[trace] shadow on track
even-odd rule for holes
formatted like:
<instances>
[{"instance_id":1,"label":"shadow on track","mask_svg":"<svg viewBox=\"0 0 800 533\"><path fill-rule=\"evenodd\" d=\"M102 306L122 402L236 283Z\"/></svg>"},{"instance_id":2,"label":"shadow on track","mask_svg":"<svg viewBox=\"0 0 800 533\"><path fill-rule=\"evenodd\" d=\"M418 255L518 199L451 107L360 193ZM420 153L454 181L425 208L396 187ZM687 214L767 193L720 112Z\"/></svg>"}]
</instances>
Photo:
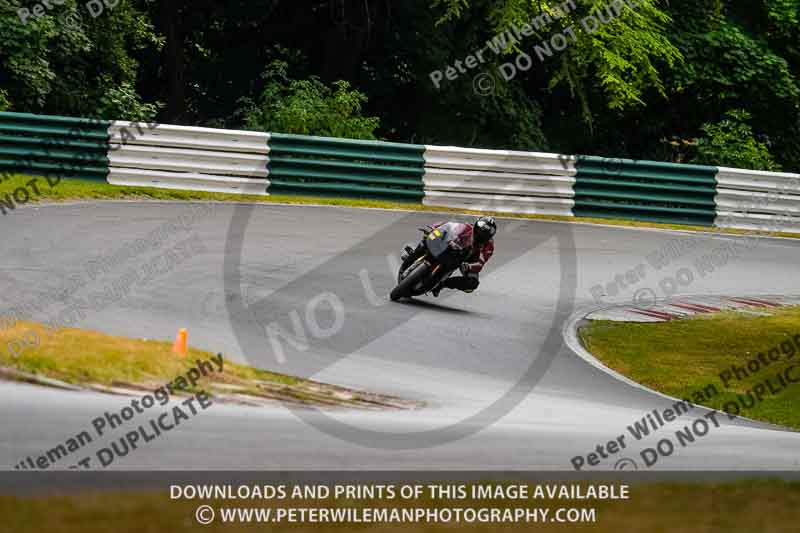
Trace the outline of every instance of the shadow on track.
<instances>
[{"instance_id":1,"label":"shadow on track","mask_svg":"<svg viewBox=\"0 0 800 533\"><path fill-rule=\"evenodd\" d=\"M479 315L469 310L453 307L430 301L414 299L404 299L395 303L405 305L418 308L449 313L463 314L474 315L472 316Z\"/></svg>"}]
</instances>

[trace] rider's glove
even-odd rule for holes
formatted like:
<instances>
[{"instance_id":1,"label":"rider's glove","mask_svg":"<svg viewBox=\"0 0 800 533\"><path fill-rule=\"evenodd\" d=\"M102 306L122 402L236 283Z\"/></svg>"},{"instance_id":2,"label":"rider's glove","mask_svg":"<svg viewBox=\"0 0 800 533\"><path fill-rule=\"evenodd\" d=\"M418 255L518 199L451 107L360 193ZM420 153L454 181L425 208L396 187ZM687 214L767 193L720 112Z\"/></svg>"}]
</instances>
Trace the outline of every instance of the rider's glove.
<instances>
[{"instance_id":1,"label":"rider's glove","mask_svg":"<svg viewBox=\"0 0 800 533\"><path fill-rule=\"evenodd\" d=\"M460 270L462 275L465 275L469 273L471 267L469 263L463 262L460 266Z\"/></svg>"}]
</instances>

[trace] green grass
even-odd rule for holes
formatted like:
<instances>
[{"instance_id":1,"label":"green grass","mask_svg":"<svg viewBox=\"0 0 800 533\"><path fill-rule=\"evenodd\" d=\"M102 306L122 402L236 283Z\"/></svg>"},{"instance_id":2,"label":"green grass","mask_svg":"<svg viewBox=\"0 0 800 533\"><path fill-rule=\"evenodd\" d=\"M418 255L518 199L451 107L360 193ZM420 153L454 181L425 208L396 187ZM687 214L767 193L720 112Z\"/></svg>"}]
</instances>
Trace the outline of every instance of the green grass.
<instances>
[{"instance_id":1,"label":"green grass","mask_svg":"<svg viewBox=\"0 0 800 533\"><path fill-rule=\"evenodd\" d=\"M120 383L142 384L146 383L161 384L185 373L196 364L196 359L209 360L213 354L190 347L186 358L171 352L172 345L168 342L118 337L97 332L71 328L50 330L38 323L19 321L12 327L0 331L0 346L6 346L12 340L21 338L28 332L34 331L40 340L38 346L24 350L17 358L5 351L0 351L0 365L78 385L90 383L110 386ZM273 380L288 385L298 383L296 378L258 370L224 361L224 374L218 379L248 381L255 379Z\"/></svg>"},{"instance_id":2,"label":"green grass","mask_svg":"<svg viewBox=\"0 0 800 533\"><path fill-rule=\"evenodd\" d=\"M772 316L755 316L734 312L729 312L661 323L633 323L593 321L579 331L584 346L607 366L640 383L674 397L689 399L706 406L735 413L735 408L726 406L769 378L773 384L776 393L766 392L754 406L741 408L740 415L800 430L800 383L790 384L782 389L776 376L797 364L791 374L795 380L800 374L800 336L800 308L777 309ZM761 365L761 369L740 380L734 377L726 385L720 375L734 364L744 368L761 353L768 357L768 351L777 347L779 361Z\"/></svg>"},{"instance_id":3,"label":"green grass","mask_svg":"<svg viewBox=\"0 0 800 533\"><path fill-rule=\"evenodd\" d=\"M662 483L631 486L628 500L604 501L537 500L525 502L459 500L367 501L342 500L302 501L289 499L279 502L260 500L224 501L170 500L167 489L156 492L91 492L54 496L18 497L0 496L0 513L3 517L0 531L64 533L104 533L111 530L117 533L219 531L317 532L322 531L399 533L404 532L442 532L466 530L477 532L510 531L535 531L545 533L570 531L603 532L715 533L748 532L794 533L800 522L800 484L777 481L745 481L732 483ZM551 523L511 524L258 524L231 524L224 526L217 521L208 526L199 526L194 519L195 509L206 503L215 508L340 507L446 507L549 508L551 518L557 507L597 508L596 522L580 524Z\"/></svg>"},{"instance_id":4,"label":"green grass","mask_svg":"<svg viewBox=\"0 0 800 533\"><path fill-rule=\"evenodd\" d=\"M98 385L106 387L123 387L146 390L153 390L182 376L198 364L197 360L210 361L215 355L210 353L189 347L186 357L172 353L172 343L168 342L113 336L97 332L71 328L51 330L38 323L20 321L0 331L0 368L11 369L80 386ZM185 391L195 393L205 389L210 395L227 394L240 394L253 397L319 405L332 405L375 406L389 402L394 406L401 404L399 400L354 391L233 363L223 358L223 372L216 371L198 381L197 385ZM16 357L6 349L10 342L23 338L34 331L40 343L22 351ZM23 375L16 378L25 380Z\"/></svg>"},{"instance_id":5,"label":"green grass","mask_svg":"<svg viewBox=\"0 0 800 533\"><path fill-rule=\"evenodd\" d=\"M598 218L516 214L427 206L415 203L384 200L290 195L279 195L261 196L162 189L146 187L132 187L111 185L103 181L64 178L54 187L49 187L44 177L39 179L40 196L32 195L32 201L45 201L54 202L74 200L107 199L130 199L172 201L230 201L301 205L305 204L404 210L414 211L471 214L488 214L500 217L537 220L579 222L630 227L638 227L732 234L755 234L796 238L800 238L800 234L777 232L759 232L711 227ZM0 197L10 194L18 187L24 186L32 177L16 175L8 178L0 184Z\"/></svg>"}]
</instances>

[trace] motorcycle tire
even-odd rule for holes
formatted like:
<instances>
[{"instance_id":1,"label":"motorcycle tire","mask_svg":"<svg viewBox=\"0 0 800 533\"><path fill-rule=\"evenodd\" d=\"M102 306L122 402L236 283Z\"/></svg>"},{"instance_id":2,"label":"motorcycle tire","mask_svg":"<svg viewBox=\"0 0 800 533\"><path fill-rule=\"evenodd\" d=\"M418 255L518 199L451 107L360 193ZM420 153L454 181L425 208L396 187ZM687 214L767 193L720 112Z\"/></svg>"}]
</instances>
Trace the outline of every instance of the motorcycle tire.
<instances>
[{"instance_id":1,"label":"motorcycle tire","mask_svg":"<svg viewBox=\"0 0 800 533\"><path fill-rule=\"evenodd\" d=\"M427 263L418 267L411 273L391 291L390 296L391 301L395 302L402 298L412 296L412 289L417 283L428 275L430 271L430 267Z\"/></svg>"}]
</instances>

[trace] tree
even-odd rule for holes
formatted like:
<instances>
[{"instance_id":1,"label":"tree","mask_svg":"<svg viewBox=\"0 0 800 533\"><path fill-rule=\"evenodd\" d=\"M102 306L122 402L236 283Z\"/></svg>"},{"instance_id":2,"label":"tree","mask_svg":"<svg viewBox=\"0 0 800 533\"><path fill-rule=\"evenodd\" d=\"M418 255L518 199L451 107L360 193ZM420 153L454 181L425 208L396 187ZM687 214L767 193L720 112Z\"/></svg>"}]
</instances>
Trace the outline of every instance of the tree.
<instances>
[{"instance_id":1,"label":"tree","mask_svg":"<svg viewBox=\"0 0 800 533\"><path fill-rule=\"evenodd\" d=\"M779 160L790 166L800 165L800 88L797 77L799 63L787 61L793 56L792 47L783 40L784 24L796 20L784 10L793 5L795 17L799 12L797 0L784 0L776 2L750 4L745 10L730 2L678 0L673 7L684 15L670 28L674 41L687 60L677 67L668 83L668 91L672 95L667 114L660 114L672 134L682 137L696 136L703 125L732 119L727 115L730 109L746 110L755 130L769 143ZM776 26L773 21L776 16L781 22ZM782 6L776 15L776 6Z\"/></svg>"},{"instance_id":2,"label":"tree","mask_svg":"<svg viewBox=\"0 0 800 533\"><path fill-rule=\"evenodd\" d=\"M260 98L258 105L251 105L244 112L248 129L275 132L359 139L375 139L375 132L380 122L377 117L361 117L362 105L369 100L363 93L352 89L347 81L340 80L333 83L333 87L328 87L316 77L305 80L294 80L289 78L287 73L288 63L277 61L271 64L263 75L267 84Z\"/></svg>"},{"instance_id":3,"label":"tree","mask_svg":"<svg viewBox=\"0 0 800 533\"><path fill-rule=\"evenodd\" d=\"M654 0L638 0L636 9L621 1L589 0L579 3L571 1L530 2L512 1L495 4L487 11L487 17L497 35L501 35L513 27L521 28L528 24L532 25L535 36L529 44L515 40L505 49L509 55L526 47L530 49L557 34L564 35L570 45L556 58L550 59L548 88L553 89L563 84L579 101L584 112L584 119L591 124L590 92L594 86L601 89L608 109L617 110L644 105L643 95L650 88L666 97L659 67L672 67L682 58L679 52L671 43L664 29L671 19L666 12L658 8ZM446 9L439 22L443 24L465 17L468 10L481 5L477 0L433 0L433 5Z\"/></svg>"},{"instance_id":4,"label":"tree","mask_svg":"<svg viewBox=\"0 0 800 533\"><path fill-rule=\"evenodd\" d=\"M73 0L65 0L59 4L52 3L43 16L20 17L18 10L23 6L15 0L0 0L0 32L4 37L4 45L0 51L0 82L14 108L22 111L80 116L97 116L98 106L104 95L126 85L136 85L139 63L133 56L144 49L158 47L160 42L146 18L130 2L120 1L113 9L107 8L97 16L92 15L87 4ZM141 103L134 91L134 102ZM127 118L124 116L102 118Z\"/></svg>"},{"instance_id":5,"label":"tree","mask_svg":"<svg viewBox=\"0 0 800 533\"><path fill-rule=\"evenodd\" d=\"M750 114L743 110L732 110L726 113L723 120L713 124L709 123L705 124L701 128L705 135L697 140L698 155L694 162L701 164L758 170L777 171L782 169L775 161L766 144L755 139L752 130L748 122L751 118Z\"/></svg>"}]
</instances>

